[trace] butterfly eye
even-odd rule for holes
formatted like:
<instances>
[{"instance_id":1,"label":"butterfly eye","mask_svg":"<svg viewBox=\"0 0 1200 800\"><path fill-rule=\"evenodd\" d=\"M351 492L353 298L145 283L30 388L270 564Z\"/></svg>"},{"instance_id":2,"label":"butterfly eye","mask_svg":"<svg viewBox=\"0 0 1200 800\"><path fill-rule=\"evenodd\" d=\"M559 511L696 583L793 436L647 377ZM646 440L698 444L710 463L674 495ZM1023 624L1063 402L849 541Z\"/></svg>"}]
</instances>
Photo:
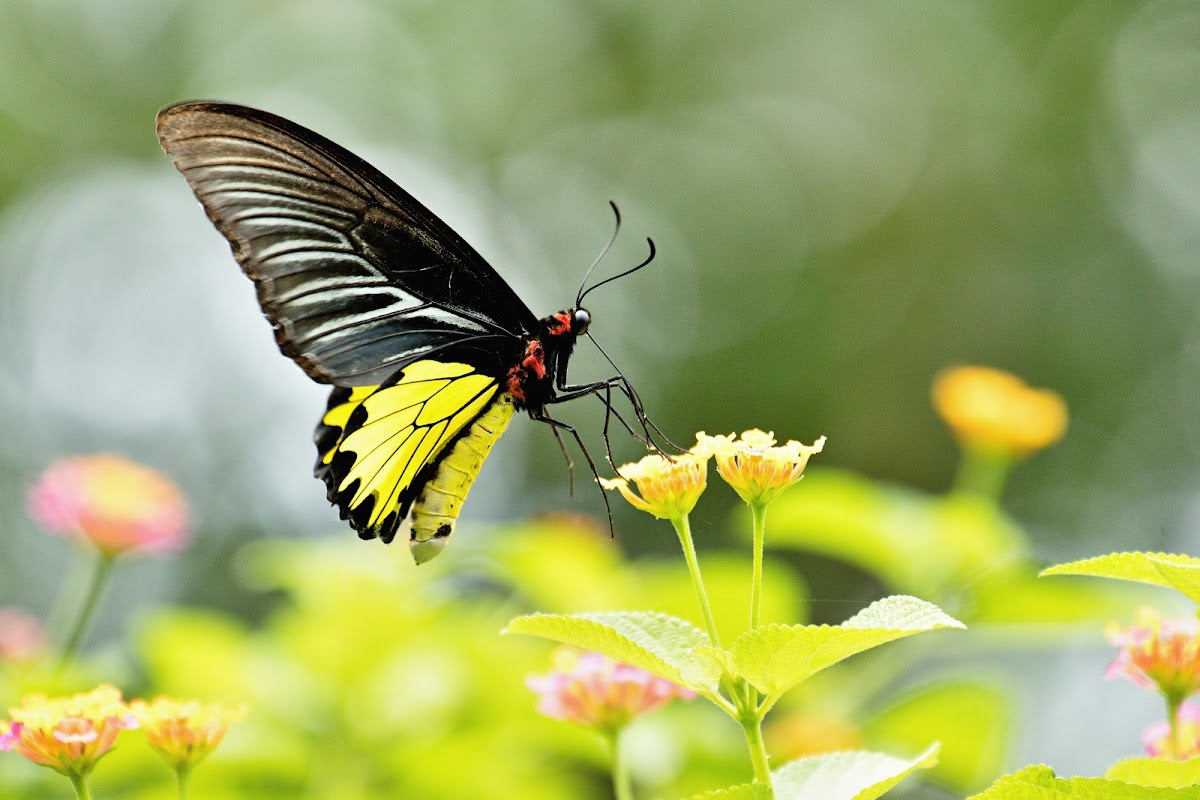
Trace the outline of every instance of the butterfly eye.
<instances>
[{"instance_id":1,"label":"butterfly eye","mask_svg":"<svg viewBox=\"0 0 1200 800\"><path fill-rule=\"evenodd\" d=\"M586 332L591 320L590 313L585 309L579 308L574 311L572 322L572 332L577 335L581 335Z\"/></svg>"}]
</instances>

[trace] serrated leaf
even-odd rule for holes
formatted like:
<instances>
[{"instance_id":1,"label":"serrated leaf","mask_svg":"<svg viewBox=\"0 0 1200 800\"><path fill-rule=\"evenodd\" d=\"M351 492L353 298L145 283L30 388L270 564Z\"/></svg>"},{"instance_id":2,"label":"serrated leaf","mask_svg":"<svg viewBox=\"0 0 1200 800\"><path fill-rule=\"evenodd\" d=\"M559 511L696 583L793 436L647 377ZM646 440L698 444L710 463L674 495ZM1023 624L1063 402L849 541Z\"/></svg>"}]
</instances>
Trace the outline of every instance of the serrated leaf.
<instances>
[{"instance_id":1,"label":"serrated leaf","mask_svg":"<svg viewBox=\"0 0 1200 800\"><path fill-rule=\"evenodd\" d=\"M863 751L845 751L803 758L789 763L772 772L777 800L875 800L917 770L929 768L937 764L939 745L935 743L914 759L904 759L882 753Z\"/></svg>"},{"instance_id":2,"label":"serrated leaf","mask_svg":"<svg viewBox=\"0 0 1200 800\"><path fill-rule=\"evenodd\" d=\"M733 678L740 677L732 653L720 648L706 645L693 649L692 654L692 659L684 670L685 677L706 686L718 686L722 677L727 675Z\"/></svg>"},{"instance_id":3,"label":"serrated leaf","mask_svg":"<svg viewBox=\"0 0 1200 800\"><path fill-rule=\"evenodd\" d=\"M968 800L1200 800L1200 787L1177 789L1141 786L1116 780L1085 778L1061 779L1048 767L1040 765L1026 768L997 780L991 787L973 796Z\"/></svg>"},{"instance_id":4,"label":"serrated leaf","mask_svg":"<svg viewBox=\"0 0 1200 800\"><path fill-rule=\"evenodd\" d=\"M1159 553L1127 552L1111 554L1054 566L1042 571L1040 576L1077 575L1110 578L1137 582L1177 589L1194 601L1200 602L1200 559L1188 555Z\"/></svg>"},{"instance_id":5,"label":"serrated leaf","mask_svg":"<svg viewBox=\"0 0 1200 800\"><path fill-rule=\"evenodd\" d=\"M773 795L769 788L761 784L742 784L728 788L713 790L690 798L687 800L774 800L778 800L778 795Z\"/></svg>"},{"instance_id":6,"label":"serrated leaf","mask_svg":"<svg viewBox=\"0 0 1200 800\"><path fill-rule=\"evenodd\" d=\"M731 648L739 672L757 688L768 696L778 695L814 674L848 657L891 641L938 628L965 628L963 624L942 612L937 606L912 597L894 596L877 601L839 626L798 626L769 625L746 633L736 639Z\"/></svg>"},{"instance_id":7,"label":"serrated leaf","mask_svg":"<svg viewBox=\"0 0 1200 800\"><path fill-rule=\"evenodd\" d=\"M1141 757L1124 760L1113 765L1105 774L1106 778L1149 787L1186 788L1200 783L1200 757L1184 761L1176 761L1168 759Z\"/></svg>"},{"instance_id":8,"label":"serrated leaf","mask_svg":"<svg viewBox=\"0 0 1200 800\"><path fill-rule=\"evenodd\" d=\"M601 612L570 615L533 614L516 618L503 630L503 634L520 633L533 635L600 653L620 662L640 668L690 689L709 693L716 692L716 684L698 682L708 671L691 655L697 647L709 645L708 635L688 622L669 615L653 612Z\"/></svg>"}]
</instances>

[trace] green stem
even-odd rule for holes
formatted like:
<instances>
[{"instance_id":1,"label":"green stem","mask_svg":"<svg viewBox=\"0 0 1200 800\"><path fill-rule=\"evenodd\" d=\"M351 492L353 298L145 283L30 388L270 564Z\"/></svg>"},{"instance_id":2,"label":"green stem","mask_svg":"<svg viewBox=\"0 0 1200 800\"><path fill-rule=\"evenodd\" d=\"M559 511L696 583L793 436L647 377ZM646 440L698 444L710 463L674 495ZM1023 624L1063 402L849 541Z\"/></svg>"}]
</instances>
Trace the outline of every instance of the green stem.
<instances>
[{"instance_id":1,"label":"green stem","mask_svg":"<svg viewBox=\"0 0 1200 800\"><path fill-rule=\"evenodd\" d=\"M1179 760L1181 753L1179 723L1179 713L1183 698L1170 696L1167 698L1169 729L1169 747L1168 754L1171 758Z\"/></svg>"},{"instance_id":2,"label":"green stem","mask_svg":"<svg viewBox=\"0 0 1200 800\"><path fill-rule=\"evenodd\" d=\"M753 517L753 564L751 594L751 609L750 630L755 630L759 626L761 604L763 557L765 541L765 525L767 504L756 502L750 504Z\"/></svg>"},{"instance_id":3,"label":"green stem","mask_svg":"<svg viewBox=\"0 0 1200 800\"><path fill-rule=\"evenodd\" d=\"M186 765L176 767L177 792L179 800L187 800L190 780L190 767Z\"/></svg>"},{"instance_id":4,"label":"green stem","mask_svg":"<svg viewBox=\"0 0 1200 800\"><path fill-rule=\"evenodd\" d=\"M952 492L977 495L996 503L1000 499L1012 461L1008 456L968 446L964 450L953 483Z\"/></svg>"},{"instance_id":5,"label":"green stem","mask_svg":"<svg viewBox=\"0 0 1200 800\"><path fill-rule=\"evenodd\" d=\"M671 520L681 543L692 581L711 642L717 648L721 647L717 630L701 575L687 514Z\"/></svg>"},{"instance_id":6,"label":"green stem","mask_svg":"<svg viewBox=\"0 0 1200 800\"><path fill-rule=\"evenodd\" d=\"M55 674L60 676L70 662L82 639L97 605L98 600L115 561L115 555L101 552L98 556L89 586L74 626L66 640L59 659Z\"/></svg>"},{"instance_id":7,"label":"green stem","mask_svg":"<svg viewBox=\"0 0 1200 800\"><path fill-rule=\"evenodd\" d=\"M611 765L615 800L633 800L633 795L631 778L626 760L622 757L620 745L620 729L610 731L607 737L611 755Z\"/></svg>"},{"instance_id":8,"label":"green stem","mask_svg":"<svg viewBox=\"0 0 1200 800\"><path fill-rule=\"evenodd\" d=\"M70 773L68 776L72 784L76 794L77 800L91 800L92 796L88 787L84 776L76 773Z\"/></svg>"},{"instance_id":9,"label":"green stem","mask_svg":"<svg viewBox=\"0 0 1200 800\"><path fill-rule=\"evenodd\" d=\"M767 754L761 731L762 715L755 714L751 716L745 716L740 720L752 761L755 782L765 786L773 790Z\"/></svg>"}]
</instances>

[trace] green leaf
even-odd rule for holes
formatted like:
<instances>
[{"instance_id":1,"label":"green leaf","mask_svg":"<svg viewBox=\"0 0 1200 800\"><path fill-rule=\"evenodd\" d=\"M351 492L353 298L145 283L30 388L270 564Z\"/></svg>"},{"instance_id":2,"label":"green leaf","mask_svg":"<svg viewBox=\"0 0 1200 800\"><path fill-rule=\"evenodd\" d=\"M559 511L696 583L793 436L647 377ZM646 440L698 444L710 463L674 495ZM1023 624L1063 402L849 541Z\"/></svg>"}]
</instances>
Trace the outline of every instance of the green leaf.
<instances>
[{"instance_id":1,"label":"green leaf","mask_svg":"<svg viewBox=\"0 0 1200 800\"><path fill-rule=\"evenodd\" d=\"M777 800L875 800L918 769L927 769L937 764L939 745L935 743L914 759L904 759L881 753L865 751L845 751L804 758L793 761L772 772Z\"/></svg>"},{"instance_id":2,"label":"green leaf","mask_svg":"<svg viewBox=\"0 0 1200 800\"><path fill-rule=\"evenodd\" d=\"M771 790L761 784L741 784L730 788L714 790L693 796L688 800L779 800L779 795L772 795Z\"/></svg>"},{"instance_id":3,"label":"green leaf","mask_svg":"<svg viewBox=\"0 0 1200 800\"><path fill-rule=\"evenodd\" d=\"M1104 577L1150 584L1177 589L1194 601L1200 602L1200 559L1185 555L1158 553L1128 552L1111 554L1054 566L1042 571L1041 576L1074 575Z\"/></svg>"},{"instance_id":4,"label":"green leaf","mask_svg":"<svg viewBox=\"0 0 1200 800\"><path fill-rule=\"evenodd\" d=\"M569 615L534 614L516 618L503 630L504 634L521 633L533 635L600 653L620 662L640 668L685 687L708 693L716 692L716 683L703 682L700 676L711 675L713 671L706 664L700 664L692 653L697 647L710 645L708 635L685 620L656 612L606 612Z\"/></svg>"},{"instance_id":5,"label":"green leaf","mask_svg":"<svg viewBox=\"0 0 1200 800\"><path fill-rule=\"evenodd\" d=\"M1184 788L1200 783L1200 757L1184 761L1176 761L1168 759L1140 757L1125 760L1113 765L1105 774L1106 778L1144 786L1176 788Z\"/></svg>"},{"instance_id":6,"label":"green leaf","mask_svg":"<svg viewBox=\"0 0 1200 800\"><path fill-rule=\"evenodd\" d=\"M964 628L963 624L945 614L935 605L909 596L894 596L877 601L839 626L769 625L747 632L734 641L731 649L739 672L767 696L778 695L814 674L850 656L891 641L938 628Z\"/></svg>"},{"instance_id":7,"label":"green leaf","mask_svg":"<svg viewBox=\"0 0 1200 800\"><path fill-rule=\"evenodd\" d=\"M772 547L791 548L826 555L855 565L871 573L899 592L925 596L938 596L1024 561L1030 548L1023 533L992 504L968 495L932 496L907 488L889 485L848 472L820 468L807 474L803 482L771 505L768 520L767 544Z\"/></svg>"},{"instance_id":8,"label":"green leaf","mask_svg":"<svg viewBox=\"0 0 1200 800\"><path fill-rule=\"evenodd\" d=\"M1200 800L1200 787L1177 789L1141 786L1114 780L1087 778L1062 779L1057 777L1047 765L1031 766L999 779L984 791L971 797L970 800Z\"/></svg>"},{"instance_id":9,"label":"green leaf","mask_svg":"<svg viewBox=\"0 0 1200 800\"><path fill-rule=\"evenodd\" d=\"M862 726L872 746L887 750L911 751L922 746L933 737L943 742L938 762L932 773L937 781L961 793L979 790L999 774L1008 755L1013 723L1013 701L1010 691L986 683L959 681L951 683L944 681L915 690L900 698Z\"/></svg>"}]
</instances>

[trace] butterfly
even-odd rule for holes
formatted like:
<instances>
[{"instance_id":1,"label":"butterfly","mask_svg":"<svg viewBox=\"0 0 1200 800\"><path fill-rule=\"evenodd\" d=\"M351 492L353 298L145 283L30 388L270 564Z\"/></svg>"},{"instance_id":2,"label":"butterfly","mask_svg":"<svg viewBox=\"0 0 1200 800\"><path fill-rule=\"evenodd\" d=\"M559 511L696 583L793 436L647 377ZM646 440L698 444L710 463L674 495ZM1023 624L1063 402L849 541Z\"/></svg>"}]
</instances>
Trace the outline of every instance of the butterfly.
<instances>
[{"instance_id":1,"label":"butterfly","mask_svg":"<svg viewBox=\"0 0 1200 800\"><path fill-rule=\"evenodd\" d=\"M549 416L547 406L586 395L599 394L611 413L614 389L628 397L649 441L649 424L636 393L623 375L575 386L567 381L567 367L577 339L586 334L592 318L581 302L588 291L649 264L655 250L641 265L579 291L573 307L538 319L480 255L445 223L370 164L322 136L274 114L237 105L212 102L184 102L165 107L157 116L158 139L255 285L263 313L271 323L279 349L315 381L334 386L314 436L319 455L313 472L326 484L328 498L363 538L391 542L411 513L410 548L418 565L441 553L454 530L460 509L488 454L517 411L573 435L595 474L595 465L574 428Z\"/></svg>"}]
</instances>

